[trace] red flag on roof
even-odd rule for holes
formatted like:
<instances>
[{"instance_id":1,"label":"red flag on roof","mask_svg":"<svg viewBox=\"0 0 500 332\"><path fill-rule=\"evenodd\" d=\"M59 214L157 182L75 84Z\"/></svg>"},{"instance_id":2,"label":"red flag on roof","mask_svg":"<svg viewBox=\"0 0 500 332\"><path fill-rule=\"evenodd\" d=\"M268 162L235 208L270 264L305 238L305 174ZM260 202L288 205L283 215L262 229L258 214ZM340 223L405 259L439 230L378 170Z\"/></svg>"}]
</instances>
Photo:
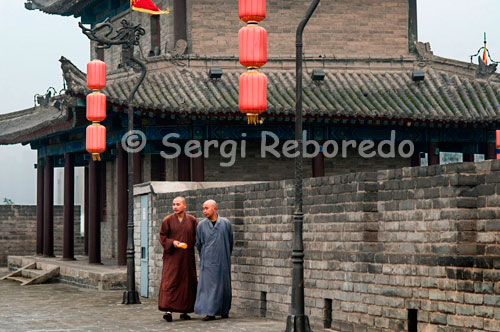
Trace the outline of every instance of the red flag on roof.
<instances>
[{"instance_id":1,"label":"red flag on roof","mask_svg":"<svg viewBox=\"0 0 500 332\"><path fill-rule=\"evenodd\" d=\"M147 13L155 15L156 14L168 14L170 10L168 8L166 11L162 11L159 9L157 7L152 1L153 0L131 0L131 9L138 11Z\"/></svg>"},{"instance_id":2,"label":"red flag on roof","mask_svg":"<svg viewBox=\"0 0 500 332\"><path fill-rule=\"evenodd\" d=\"M487 46L486 35L486 31L484 34L484 47L482 59L486 66L488 64L487 61Z\"/></svg>"}]
</instances>

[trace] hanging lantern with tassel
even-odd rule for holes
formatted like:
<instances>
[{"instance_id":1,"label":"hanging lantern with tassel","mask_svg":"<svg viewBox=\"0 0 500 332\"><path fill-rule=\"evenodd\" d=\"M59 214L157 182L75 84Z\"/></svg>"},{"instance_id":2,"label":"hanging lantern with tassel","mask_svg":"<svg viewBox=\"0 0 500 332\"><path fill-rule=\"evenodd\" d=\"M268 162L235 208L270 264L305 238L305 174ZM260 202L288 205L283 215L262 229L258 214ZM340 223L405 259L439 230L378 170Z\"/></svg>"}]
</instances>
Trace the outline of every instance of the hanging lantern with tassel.
<instances>
[{"instance_id":1,"label":"hanging lantern with tassel","mask_svg":"<svg viewBox=\"0 0 500 332\"><path fill-rule=\"evenodd\" d=\"M496 159L500 159L500 130L496 130Z\"/></svg>"},{"instance_id":2,"label":"hanging lantern with tassel","mask_svg":"<svg viewBox=\"0 0 500 332\"><path fill-rule=\"evenodd\" d=\"M106 85L106 65L103 61L97 60L92 60L87 65L87 87L95 91L87 95L86 102L87 110L86 115L88 120L93 122L86 128L86 150L91 154L94 161L101 161L100 154L104 152L106 148L106 128L98 123L106 119L106 96L97 90L103 89Z\"/></svg>"},{"instance_id":3,"label":"hanging lantern with tassel","mask_svg":"<svg viewBox=\"0 0 500 332\"><path fill-rule=\"evenodd\" d=\"M239 79L239 106L241 111L247 114L249 124L257 124L258 120L258 115L264 112L267 108L267 76L255 70L251 70L242 74Z\"/></svg>"},{"instance_id":4,"label":"hanging lantern with tassel","mask_svg":"<svg viewBox=\"0 0 500 332\"><path fill-rule=\"evenodd\" d=\"M258 118L259 114L265 112L267 105L267 77L256 70L267 63L267 34L266 30L256 24L266 18L266 0L239 0L238 2L240 19L248 25L240 29L238 34L239 44L239 58L240 64L248 68L248 72L241 74L239 81L239 109L248 116L248 124L256 124L261 123Z\"/></svg>"},{"instance_id":5,"label":"hanging lantern with tassel","mask_svg":"<svg viewBox=\"0 0 500 332\"><path fill-rule=\"evenodd\" d=\"M106 148L106 128L98 123L94 123L88 126L86 130L86 147L87 151L91 154L94 161L101 161L100 154L104 152Z\"/></svg>"}]
</instances>

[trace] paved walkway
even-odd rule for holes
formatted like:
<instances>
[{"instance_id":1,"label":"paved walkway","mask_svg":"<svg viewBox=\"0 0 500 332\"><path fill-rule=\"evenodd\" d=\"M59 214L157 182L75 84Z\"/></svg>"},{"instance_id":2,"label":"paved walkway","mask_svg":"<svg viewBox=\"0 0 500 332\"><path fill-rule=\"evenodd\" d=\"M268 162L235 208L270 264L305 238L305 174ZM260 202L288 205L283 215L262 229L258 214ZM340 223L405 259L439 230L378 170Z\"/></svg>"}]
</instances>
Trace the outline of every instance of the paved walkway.
<instances>
[{"instance_id":1,"label":"paved walkway","mask_svg":"<svg viewBox=\"0 0 500 332\"><path fill-rule=\"evenodd\" d=\"M200 316L193 315L193 319L189 321L178 321L178 314L174 314L174 321L170 323L163 320L161 314L157 309L156 300L144 299L142 305L120 305L122 291L99 291L84 289L57 283L28 286L21 286L11 281L0 281L0 331L83 331L162 331L190 332L201 331L248 332L284 331L285 326L284 322L255 318L247 318L231 314L229 319L203 322ZM0 276L7 274L7 269L0 270ZM314 332L321 332L319 328Z\"/></svg>"}]
</instances>

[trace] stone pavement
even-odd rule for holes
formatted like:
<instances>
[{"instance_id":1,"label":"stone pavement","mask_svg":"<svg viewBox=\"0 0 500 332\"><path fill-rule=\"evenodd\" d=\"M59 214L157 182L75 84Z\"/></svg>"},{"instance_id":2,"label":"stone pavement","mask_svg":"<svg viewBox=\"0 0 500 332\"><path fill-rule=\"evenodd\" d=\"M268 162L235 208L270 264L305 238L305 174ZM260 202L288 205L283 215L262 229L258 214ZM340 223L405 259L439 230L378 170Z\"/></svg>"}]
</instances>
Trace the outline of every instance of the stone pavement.
<instances>
[{"instance_id":1,"label":"stone pavement","mask_svg":"<svg viewBox=\"0 0 500 332\"><path fill-rule=\"evenodd\" d=\"M85 289L58 283L28 286L21 286L11 281L0 281L0 331L68 331L72 332L95 331L161 331L192 332L199 331L250 332L284 331L285 326L284 322L260 318L247 317L231 314L229 319L203 322L200 316L192 315L193 319L189 321L178 321L178 314L174 314L174 322L168 323L162 319L162 315L157 309L156 300L142 298L143 304L126 306L120 304L123 291L100 291ZM8 270L0 270L0 276L6 275ZM314 329L315 332L320 332L326 330Z\"/></svg>"}]
</instances>

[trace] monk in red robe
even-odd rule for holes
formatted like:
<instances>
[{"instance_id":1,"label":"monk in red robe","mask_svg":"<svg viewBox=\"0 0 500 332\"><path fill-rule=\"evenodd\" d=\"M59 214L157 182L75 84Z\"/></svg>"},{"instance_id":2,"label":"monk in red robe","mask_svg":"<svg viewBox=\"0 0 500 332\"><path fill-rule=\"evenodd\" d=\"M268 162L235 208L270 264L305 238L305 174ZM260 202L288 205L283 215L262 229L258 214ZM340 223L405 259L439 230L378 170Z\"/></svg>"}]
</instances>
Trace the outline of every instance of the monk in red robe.
<instances>
[{"instance_id":1,"label":"monk in red robe","mask_svg":"<svg viewBox=\"0 0 500 332\"><path fill-rule=\"evenodd\" d=\"M181 313L180 318L186 320L192 318L187 314L193 312L197 289L197 280L194 251L197 223L196 218L185 213L186 207L186 200L182 197L176 197L173 201L173 209L174 213L164 218L161 226L160 235L160 241L163 248L163 265L162 276L159 293L158 306L160 311L166 312L163 317L167 322L172 322L172 312L176 312Z\"/></svg>"}]
</instances>

